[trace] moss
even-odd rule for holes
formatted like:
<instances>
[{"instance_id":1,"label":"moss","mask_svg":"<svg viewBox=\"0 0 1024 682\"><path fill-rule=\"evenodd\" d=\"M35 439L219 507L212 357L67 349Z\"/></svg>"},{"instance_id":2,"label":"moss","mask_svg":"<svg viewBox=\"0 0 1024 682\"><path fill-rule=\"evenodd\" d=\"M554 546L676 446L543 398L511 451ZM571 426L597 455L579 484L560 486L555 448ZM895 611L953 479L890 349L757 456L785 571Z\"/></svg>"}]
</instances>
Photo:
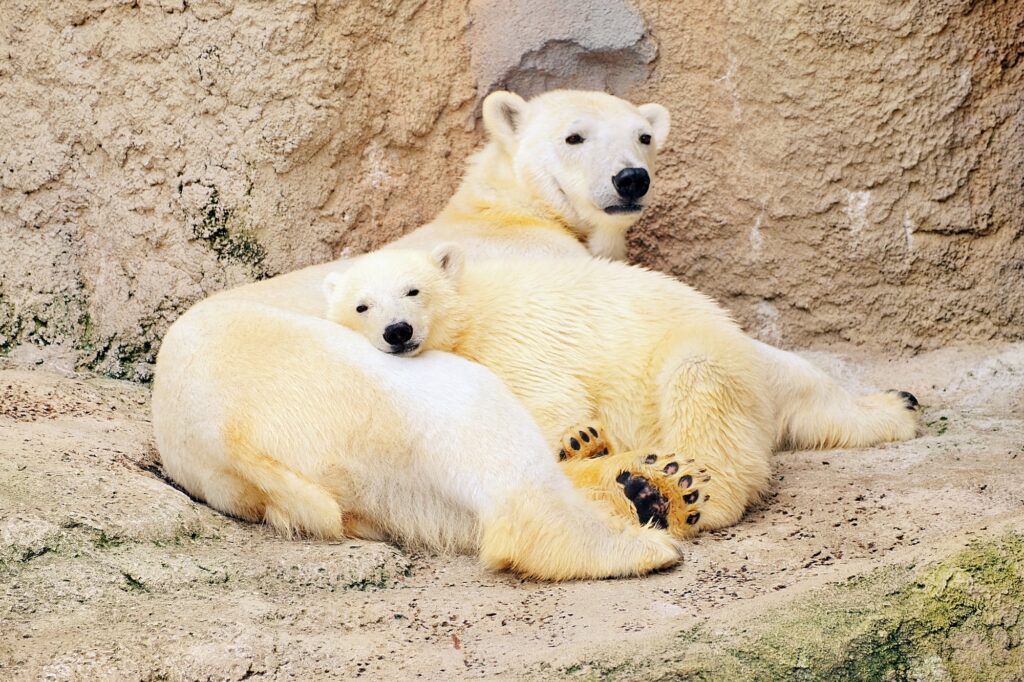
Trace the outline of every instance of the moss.
<instances>
[{"instance_id":1,"label":"moss","mask_svg":"<svg viewBox=\"0 0 1024 682\"><path fill-rule=\"evenodd\" d=\"M6 354L22 343L30 343L39 347L45 347L80 339L83 332L83 316L87 318L87 304L81 284L77 284L66 290L50 292L46 298L20 308L10 301L0 288L0 355Z\"/></svg>"},{"instance_id":2,"label":"moss","mask_svg":"<svg viewBox=\"0 0 1024 682\"><path fill-rule=\"evenodd\" d=\"M109 336L101 341L95 338L91 321L87 316L89 336L84 338L79 348L83 350L88 349L92 354L80 363L78 367L101 373L110 378L133 381L145 384L152 381L152 366L156 359L156 347L165 325L162 311L157 311L140 318L134 339L114 336Z\"/></svg>"},{"instance_id":3,"label":"moss","mask_svg":"<svg viewBox=\"0 0 1024 682\"><path fill-rule=\"evenodd\" d=\"M132 592L148 592L149 590L148 586L140 579L127 572L122 572L122 575L125 581L125 585L124 590Z\"/></svg>"},{"instance_id":4,"label":"moss","mask_svg":"<svg viewBox=\"0 0 1024 682\"><path fill-rule=\"evenodd\" d=\"M4 572L16 572L30 562L57 551L58 538L50 535L29 544L22 544L14 543L0 547L0 569Z\"/></svg>"},{"instance_id":5,"label":"moss","mask_svg":"<svg viewBox=\"0 0 1024 682\"><path fill-rule=\"evenodd\" d=\"M104 341L95 351L92 357L81 364L80 367L99 372L109 378L147 383L152 380L152 374L148 366L155 362L154 339L144 338L138 341L125 341L112 337Z\"/></svg>"},{"instance_id":6,"label":"moss","mask_svg":"<svg viewBox=\"0 0 1024 682\"><path fill-rule=\"evenodd\" d=\"M56 345L71 345L80 353L78 368L95 371L111 378L147 383L152 380L152 366L155 361L156 348L169 319L177 317L179 310L156 310L139 320L138 331L104 336L100 334L90 313L84 286L81 282L69 282L66 288L35 297L29 306L19 297L19 306L6 297L0 280L0 355L6 355L19 345L28 343L40 347ZM221 261L242 264L254 279L263 279L272 275L266 264L267 251L244 220L245 210L224 206L217 189L213 188L193 230L193 236L207 245ZM252 181L247 177L247 195L252 191Z\"/></svg>"},{"instance_id":7,"label":"moss","mask_svg":"<svg viewBox=\"0 0 1024 682\"><path fill-rule=\"evenodd\" d=\"M116 535L107 535L104 530L100 530L93 540L94 547L101 549L108 549L120 546L124 543L124 539Z\"/></svg>"},{"instance_id":8,"label":"moss","mask_svg":"<svg viewBox=\"0 0 1024 682\"><path fill-rule=\"evenodd\" d=\"M874 584L892 582L892 573L868 576L866 582L842 587L848 593L836 604L808 602L797 615L839 646L794 646L788 633L805 631L798 622L763 641L786 655L774 657L772 671L787 674L793 679L822 680L917 680L923 668L929 668L942 679L1010 679L1009 671L1024 671L1024 655L1021 651L1003 652L1003 642L1021 639L1018 622L1024 595L1024 537L1010 534L998 541L972 544L966 550L917 574L913 580L890 592L875 594ZM987 652L965 658L956 643L965 639L971 640L976 652ZM755 665L768 659L761 655L762 646L749 649L749 662ZM1004 614L1010 614L1017 631L1010 634L1001 623Z\"/></svg>"},{"instance_id":9,"label":"moss","mask_svg":"<svg viewBox=\"0 0 1024 682\"><path fill-rule=\"evenodd\" d=\"M387 558L380 559L376 565L360 578L341 583L339 587L344 590L363 591L374 591L392 588L400 581L399 575L407 577L412 574L412 566L404 555L397 553ZM395 572L398 567L402 567L400 573ZM399 562L397 567L395 562Z\"/></svg>"},{"instance_id":10,"label":"moss","mask_svg":"<svg viewBox=\"0 0 1024 682\"><path fill-rule=\"evenodd\" d=\"M44 555L50 552L51 548L47 546L40 546L36 547L29 547L21 549L19 553L18 560L24 563Z\"/></svg>"},{"instance_id":11,"label":"moss","mask_svg":"<svg viewBox=\"0 0 1024 682\"><path fill-rule=\"evenodd\" d=\"M631 659L614 663L609 663L598 660L589 660L581 661L554 671L564 676L571 677L578 680L597 680L620 679L630 680L635 678L639 669L643 668L643 663Z\"/></svg>"},{"instance_id":12,"label":"moss","mask_svg":"<svg viewBox=\"0 0 1024 682\"><path fill-rule=\"evenodd\" d=\"M245 265L255 279L263 279L272 275L265 265L266 249L258 240L252 230L244 225L241 212L236 209L224 206L221 202L218 189L213 188L207 203L202 212L202 218L193 229L194 237L206 243L217 255L219 259Z\"/></svg>"},{"instance_id":13,"label":"moss","mask_svg":"<svg viewBox=\"0 0 1024 682\"><path fill-rule=\"evenodd\" d=\"M186 521L174 530L173 535L154 538L149 541L154 545L162 547L167 546L182 546L204 540L219 540L221 536L215 532L204 529L199 521Z\"/></svg>"},{"instance_id":14,"label":"moss","mask_svg":"<svg viewBox=\"0 0 1024 682\"><path fill-rule=\"evenodd\" d=\"M22 330L22 320L17 316L13 303L5 299L2 291L0 291L0 355L6 355L16 346Z\"/></svg>"},{"instance_id":15,"label":"moss","mask_svg":"<svg viewBox=\"0 0 1024 682\"><path fill-rule=\"evenodd\" d=\"M376 574L346 583L343 587L344 590L367 591L373 591L385 589L391 586L391 581L386 566L382 565L377 568Z\"/></svg>"},{"instance_id":16,"label":"moss","mask_svg":"<svg viewBox=\"0 0 1024 682\"><path fill-rule=\"evenodd\" d=\"M78 321L81 331L75 346L78 350L90 352L95 350L94 344L95 328L91 316L87 310L84 310L79 317Z\"/></svg>"},{"instance_id":17,"label":"moss","mask_svg":"<svg viewBox=\"0 0 1024 682\"><path fill-rule=\"evenodd\" d=\"M958 554L919 570L911 566L882 569L815 592L810 595L713 634L700 625L680 633L664 656L615 665L590 662L565 674L586 670L601 679L728 680L858 681L863 680L993 680L1024 679L1024 616L1024 536L1012 532L998 539L974 542Z\"/></svg>"}]
</instances>

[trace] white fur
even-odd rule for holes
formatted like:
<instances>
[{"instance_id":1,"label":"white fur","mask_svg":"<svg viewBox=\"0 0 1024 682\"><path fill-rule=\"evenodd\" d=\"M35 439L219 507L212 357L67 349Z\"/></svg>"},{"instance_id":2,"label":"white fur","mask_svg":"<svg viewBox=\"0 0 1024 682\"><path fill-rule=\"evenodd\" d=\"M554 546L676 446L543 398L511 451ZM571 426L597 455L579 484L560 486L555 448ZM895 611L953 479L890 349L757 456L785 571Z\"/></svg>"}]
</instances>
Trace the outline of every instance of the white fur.
<instances>
[{"instance_id":1,"label":"white fur","mask_svg":"<svg viewBox=\"0 0 1024 682\"><path fill-rule=\"evenodd\" d=\"M665 532L639 526L575 490L555 462L547 437L494 373L452 355L430 352L413 359L388 356L353 332L323 319L325 278L350 266L346 261L312 267L221 293L195 305L168 330L158 357L153 396L153 420L158 448L167 473L193 494L226 513L271 523L281 530L328 538L347 536L383 538L479 553L485 565L548 579L641 574L677 562L680 548ZM428 250L446 242L459 242L471 261L512 256L584 259L590 254L623 257L626 231L639 215L604 213L612 175L623 167L643 165L653 176L655 153L668 134L668 113L655 104L638 107L601 93L552 92L528 102L497 93L485 101L484 116L491 142L472 159L463 186L436 220L393 245ZM762 353L773 365L768 396L793 425L808 401L790 397L784 388L795 382L808 385L805 398L822 382L814 369L777 351ZM706 350L696 338L677 360L689 364ZM813 423L799 427L800 438L821 442ZM565 137L574 131L587 136L584 145L566 148ZM666 366L664 381L673 382L683 365ZM500 105L503 101L519 114L512 121ZM641 145L638 134L651 133L652 145ZM626 420L612 426L628 433L633 426ZM890 415L893 406L881 405L875 410ZM699 362L691 377L702 378Z\"/></svg>"},{"instance_id":2,"label":"white fur","mask_svg":"<svg viewBox=\"0 0 1024 682\"><path fill-rule=\"evenodd\" d=\"M814 367L744 336L721 307L684 284L657 273L602 260L508 259L468 263L463 277L446 274L435 255L417 251L385 250L363 258L340 277L343 282L328 301L328 318L349 326L372 339L380 336L380 327L372 322L333 314L368 296L387 310L399 307L403 298L394 285L412 278L423 285L424 300L444 310L440 328L427 313L418 322L424 347L455 352L495 371L530 411L553 450L563 434L575 424L600 421L625 449L683 453L712 474L701 490L708 494L697 529L734 524L749 503L763 493L768 480L770 450L780 438L798 440L830 433L822 445L847 444L848 440L876 442L913 436L916 419L897 396L879 394L869 400L874 411L888 419L877 419ZM810 379L778 395L772 367L789 366L788 374L801 372ZM764 363L766 350L779 355L774 362ZM450 255L454 247L446 244L437 250Z\"/></svg>"},{"instance_id":3,"label":"white fur","mask_svg":"<svg viewBox=\"0 0 1024 682\"><path fill-rule=\"evenodd\" d=\"M592 254L622 259L625 255L625 233L639 218L641 212L609 213L605 209L623 203L611 181L624 168L644 168L652 178L652 188L637 204L648 205L654 193L657 151L665 144L670 126L669 112L659 104L634 105L601 92L552 91L527 102L513 93L494 92L483 101L483 120L491 142L470 160L470 169L458 193L436 220L393 245L399 248L428 248L454 236L476 257L503 255L507 250L493 248L495 244L516 245L514 253L564 255L573 251L572 241L583 241ZM518 245L509 226L545 227L555 228L520 230L524 243ZM585 140L579 144L567 144L566 139L577 133ZM652 136L649 145L640 141L643 134Z\"/></svg>"}]
</instances>

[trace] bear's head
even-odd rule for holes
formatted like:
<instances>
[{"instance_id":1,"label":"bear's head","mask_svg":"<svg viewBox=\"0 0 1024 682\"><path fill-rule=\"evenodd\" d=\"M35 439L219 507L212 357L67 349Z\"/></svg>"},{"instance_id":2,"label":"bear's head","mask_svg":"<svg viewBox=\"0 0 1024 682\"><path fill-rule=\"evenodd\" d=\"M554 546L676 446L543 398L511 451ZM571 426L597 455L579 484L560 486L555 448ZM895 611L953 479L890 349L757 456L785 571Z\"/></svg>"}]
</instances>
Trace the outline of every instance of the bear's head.
<instances>
[{"instance_id":1,"label":"bear's head","mask_svg":"<svg viewBox=\"0 0 1024 682\"><path fill-rule=\"evenodd\" d=\"M328 274L323 283L327 304L326 317L363 335L378 349L387 353L411 357L426 349L449 349L459 328L459 287L464 261L463 251L456 244L441 244L431 252L404 250L383 250L360 257L346 271Z\"/></svg>"},{"instance_id":2,"label":"bear's head","mask_svg":"<svg viewBox=\"0 0 1024 682\"><path fill-rule=\"evenodd\" d=\"M625 100L600 92L555 90L527 101L511 92L493 92L485 99L482 110L484 125L492 142L500 146L511 160L516 183L523 186L583 237L593 254L620 258L624 256L626 231L637 220L648 201L657 152L665 143L670 128L670 114L664 106L652 103L636 106Z\"/></svg>"}]
</instances>

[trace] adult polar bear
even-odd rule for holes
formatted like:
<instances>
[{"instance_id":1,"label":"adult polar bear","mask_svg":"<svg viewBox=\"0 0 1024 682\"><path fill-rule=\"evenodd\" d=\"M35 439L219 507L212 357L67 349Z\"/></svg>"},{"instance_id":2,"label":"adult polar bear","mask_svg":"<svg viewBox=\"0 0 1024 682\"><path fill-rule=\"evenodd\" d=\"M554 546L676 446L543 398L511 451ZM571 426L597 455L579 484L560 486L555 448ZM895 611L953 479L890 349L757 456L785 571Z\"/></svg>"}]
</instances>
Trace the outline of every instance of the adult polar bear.
<instances>
[{"instance_id":1,"label":"adult polar bear","mask_svg":"<svg viewBox=\"0 0 1024 682\"><path fill-rule=\"evenodd\" d=\"M223 292L194 306L169 329L158 357L153 399L154 430L166 471L185 488L223 512L324 538L343 536L380 537L480 553L485 565L552 579L640 574L674 563L680 548L668 533L628 523L574 488L555 460L555 448L501 381L482 367L450 355L432 352L412 362L380 353L358 335L323 319L322 282L327 273L345 270L347 263L333 262ZM510 256L622 257L626 231L641 211L656 153L668 134L668 113L656 103L637 107L605 94L559 91L526 102L511 93L494 93L484 101L483 115L490 142L472 160L463 185L436 220L393 244L405 248L430 248L444 242L459 242L470 259ZM757 344L766 377L764 397L772 412L763 457L772 440L800 446L860 445L911 436L916 425L898 396L883 393L856 399L799 357ZM732 523L739 513L707 520L701 525Z\"/></svg>"}]
</instances>

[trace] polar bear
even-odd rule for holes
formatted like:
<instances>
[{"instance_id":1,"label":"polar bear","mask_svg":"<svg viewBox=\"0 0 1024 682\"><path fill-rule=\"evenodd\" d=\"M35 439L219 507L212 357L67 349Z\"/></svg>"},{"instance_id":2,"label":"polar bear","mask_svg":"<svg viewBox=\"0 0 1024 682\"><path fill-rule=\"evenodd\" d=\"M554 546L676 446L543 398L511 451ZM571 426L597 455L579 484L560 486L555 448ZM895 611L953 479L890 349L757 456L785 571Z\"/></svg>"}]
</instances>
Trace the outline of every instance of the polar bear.
<instances>
[{"instance_id":1,"label":"polar bear","mask_svg":"<svg viewBox=\"0 0 1024 682\"><path fill-rule=\"evenodd\" d=\"M768 374L755 345L716 303L682 283L656 272L599 259L564 262L545 258L488 260L466 264L460 247L450 243L432 251L387 250L366 256L346 271L325 277L326 317L364 335L378 350L397 355L412 355L425 348L455 353L495 371L534 417L552 450L574 424L599 421L625 450L685 453L684 462L665 464L686 481L688 495L696 477L709 477L700 487L704 494L703 511L687 510L688 523L670 525L673 534L682 535L732 524L766 488L775 436L775 414L767 399ZM880 410L870 442L912 438L917 418L900 395L881 393L867 399L894 409ZM665 499L670 510L679 500Z\"/></svg>"},{"instance_id":2,"label":"polar bear","mask_svg":"<svg viewBox=\"0 0 1024 682\"><path fill-rule=\"evenodd\" d=\"M319 265L219 293L195 305L173 324L163 339L155 370L152 410L156 443L167 474L192 494L225 513L317 537L387 538L434 547L479 552L484 565L546 579L636 575L669 565L680 558L678 542L665 530L640 526L632 516L613 513L630 491L621 485L604 504L578 492L551 454L550 433L545 434L493 371L451 354L429 353L412 361L380 353L361 336L323 318L325 275L348 269L357 258ZM651 199L657 153L669 135L669 114L660 104L635 105L604 93L556 91L526 101L510 92L491 93L483 104L483 124L490 141L472 159L460 189L435 220L394 243L393 248L429 250L445 242L458 242L469 259L551 257L582 261L595 256L623 257L626 233ZM807 446L869 443L895 406L852 397L807 362L791 354L754 343L768 370L767 401L774 409L776 442ZM620 475L619 465L601 457L581 461L601 486ZM370 471L389 471L387 486L366 488L360 485Z\"/></svg>"},{"instance_id":3,"label":"polar bear","mask_svg":"<svg viewBox=\"0 0 1024 682\"><path fill-rule=\"evenodd\" d=\"M380 354L355 333L323 319L322 280L327 273L342 271L354 261L334 261L219 293L193 306L170 327L161 344L155 371L152 409L156 442L166 473L186 490L222 512L253 521L266 521L281 531L329 539L350 536L477 553L485 566L543 579L598 578L642 574L672 565L680 559L681 544L663 529L638 525L636 516L614 513L635 489L617 485L614 500L596 501L574 489L527 411L491 371L453 355L437 353L415 364ZM616 248L644 206L657 151L668 134L668 112L658 104L636 106L604 93L553 92L528 102L510 93L494 93L484 102L484 125L491 140L471 161L461 189L435 221L398 241L420 247L456 240L472 258L541 255L588 259L587 239ZM549 148L530 168L523 141L529 136L535 149ZM390 478L376 487L365 484L373 472L388 470ZM573 135L587 134L588 165Z\"/></svg>"}]
</instances>

